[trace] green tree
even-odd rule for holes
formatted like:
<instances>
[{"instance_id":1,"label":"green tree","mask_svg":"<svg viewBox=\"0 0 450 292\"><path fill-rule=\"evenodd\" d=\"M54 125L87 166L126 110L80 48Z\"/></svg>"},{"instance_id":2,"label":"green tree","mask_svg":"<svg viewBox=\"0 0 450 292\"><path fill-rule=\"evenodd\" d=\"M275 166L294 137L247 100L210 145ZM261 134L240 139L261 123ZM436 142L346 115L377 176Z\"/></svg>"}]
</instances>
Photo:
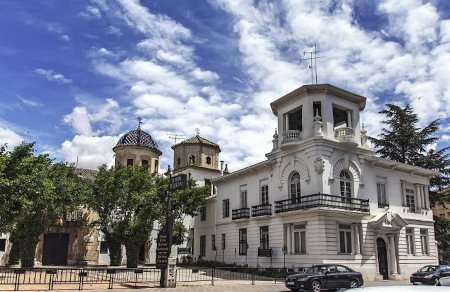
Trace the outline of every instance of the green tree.
<instances>
[{"instance_id":1,"label":"green tree","mask_svg":"<svg viewBox=\"0 0 450 292\"><path fill-rule=\"evenodd\" d=\"M44 233L68 212L73 210L83 203L88 192L87 184L76 174L75 167L61 163L54 164L48 156L44 154L34 156L34 143L23 143L10 152L3 148L0 152L0 175L1 179L0 190L1 217L0 230L10 232L13 248L11 260L20 259L22 267L32 267L34 263L36 245L40 236Z\"/></svg>"},{"instance_id":2,"label":"green tree","mask_svg":"<svg viewBox=\"0 0 450 292\"><path fill-rule=\"evenodd\" d=\"M379 112L387 118L382 123L388 127L383 128L379 138L370 138L376 149L379 156L392 160L413 165L432 170L438 171L440 175L431 178L429 192L431 206L440 205L445 206L446 203L450 203L450 196L443 194L443 190L449 186L450 182L450 170L449 147L438 150L426 150L429 146L438 141L440 139L436 136L439 125L439 120L434 120L426 126L421 129L418 125L418 117L409 106L402 108L392 104L387 104L385 109ZM450 244L450 220L443 218L438 218L434 216L436 238L441 248L441 252L445 252L444 248L448 248Z\"/></svg>"},{"instance_id":3,"label":"green tree","mask_svg":"<svg viewBox=\"0 0 450 292\"><path fill-rule=\"evenodd\" d=\"M94 182L92 200L89 206L99 214L99 222L101 230L105 235L106 242L110 252L110 265L120 265L121 261L121 244L124 244L126 248L127 262L127 267L137 267L139 250L140 246L148 240L155 219L159 217L161 209L158 203L156 180L157 175L150 174L147 167L142 167L120 166L116 168L112 167L108 169L106 166L101 166Z\"/></svg>"}]
</instances>

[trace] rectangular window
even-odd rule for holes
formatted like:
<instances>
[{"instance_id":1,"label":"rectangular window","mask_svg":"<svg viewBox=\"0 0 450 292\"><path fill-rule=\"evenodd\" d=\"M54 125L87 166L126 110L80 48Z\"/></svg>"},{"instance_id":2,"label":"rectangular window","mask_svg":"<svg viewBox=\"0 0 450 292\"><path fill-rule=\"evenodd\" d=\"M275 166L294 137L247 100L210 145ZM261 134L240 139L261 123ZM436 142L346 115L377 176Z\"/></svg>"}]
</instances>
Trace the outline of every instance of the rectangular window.
<instances>
[{"instance_id":1,"label":"rectangular window","mask_svg":"<svg viewBox=\"0 0 450 292\"><path fill-rule=\"evenodd\" d=\"M241 190L240 194L241 202L241 208L247 208L247 190Z\"/></svg>"},{"instance_id":2,"label":"rectangular window","mask_svg":"<svg viewBox=\"0 0 450 292\"><path fill-rule=\"evenodd\" d=\"M269 249L269 227L267 226L263 226L261 227L260 228L260 248L263 249Z\"/></svg>"},{"instance_id":3,"label":"rectangular window","mask_svg":"<svg viewBox=\"0 0 450 292\"><path fill-rule=\"evenodd\" d=\"M351 226L349 225L339 225L339 250L341 254L351 254L352 252L352 241Z\"/></svg>"},{"instance_id":4,"label":"rectangular window","mask_svg":"<svg viewBox=\"0 0 450 292\"><path fill-rule=\"evenodd\" d=\"M222 241L221 239L221 244L222 250L225 250L226 246L226 236L227 235L223 234L221 236Z\"/></svg>"},{"instance_id":5,"label":"rectangular window","mask_svg":"<svg viewBox=\"0 0 450 292\"><path fill-rule=\"evenodd\" d=\"M405 188L405 194L406 206L409 208L410 212L415 212L416 210L415 200L415 196L414 189Z\"/></svg>"},{"instance_id":6,"label":"rectangular window","mask_svg":"<svg viewBox=\"0 0 450 292\"><path fill-rule=\"evenodd\" d=\"M200 209L200 220L202 221L206 221L206 206L202 206Z\"/></svg>"},{"instance_id":7,"label":"rectangular window","mask_svg":"<svg viewBox=\"0 0 450 292\"><path fill-rule=\"evenodd\" d=\"M149 164L148 160L142 160L142 166L145 166Z\"/></svg>"},{"instance_id":8,"label":"rectangular window","mask_svg":"<svg viewBox=\"0 0 450 292\"><path fill-rule=\"evenodd\" d=\"M422 254L425 255L429 254L428 245L428 233L427 229L420 229L420 233L421 249Z\"/></svg>"},{"instance_id":9,"label":"rectangular window","mask_svg":"<svg viewBox=\"0 0 450 292\"><path fill-rule=\"evenodd\" d=\"M379 180L377 183L377 194L378 206L379 208L383 208L386 206L388 206L386 198L386 188L385 179L379 179Z\"/></svg>"},{"instance_id":10,"label":"rectangular window","mask_svg":"<svg viewBox=\"0 0 450 292\"><path fill-rule=\"evenodd\" d=\"M200 256L205 256L206 252L206 235L201 235L200 238Z\"/></svg>"},{"instance_id":11,"label":"rectangular window","mask_svg":"<svg viewBox=\"0 0 450 292\"><path fill-rule=\"evenodd\" d=\"M133 159L127 159L127 166L133 166Z\"/></svg>"},{"instance_id":12,"label":"rectangular window","mask_svg":"<svg viewBox=\"0 0 450 292\"><path fill-rule=\"evenodd\" d=\"M407 254L414 254L414 232L413 228L406 228L406 240Z\"/></svg>"},{"instance_id":13,"label":"rectangular window","mask_svg":"<svg viewBox=\"0 0 450 292\"><path fill-rule=\"evenodd\" d=\"M108 253L108 249L106 241L100 241L99 253L102 254L106 254Z\"/></svg>"},{"instance_id":14,"label":"rectangular window","mask_svg":"<svg viewBox=\"0 0 450 292\"><path fill-rule=\"evenodd\" d=\"M247 229L245 228L241 229L239 229L239 255L246 255L247 253L248 246L247 241Z\"/></svg>"},{"instance_id":15,"label":"rectangular window","mask_svg":"<svg viewBox=\"0 0 450 292\"><path fill-rule=\"evenodd\" d=\"M224 199L226 200L223 200L222 204L223 218L228 218L230 215L230 203L229 199Z\"/></svg>"},{"instance_id":16,"label":"rectangular window","mask_svg":"<svg viewBox=\"0 0 450 292\"><path fill-rule=\"evenodd\" d=\"M262 185L260 189L261 193L261 205L265 205L269 204L269 198L268 185Z\"/></svg>"},{"instance_id":17,"label":"rectangular window","mask_svg":"<svg viewBox=\"0 0 450 292\"><path fill-rule=\"evenodd\" d=\"M306 226L304 225L294 225L294 230L293 234L294 242L294 253L297 254L306 254Z\"/></svg>"},{"instance_id":18,"label":"rectangular window","mask_svg":"<svg viewBox=\"0 0 450 292\"><path fill-rule=\"evenodd\" d=\"M0 252L5 252L6 250L6 239L2 238L4 239L0 239Z\"/></svg>"},{"instance_id":19,"label":"rectangular window","mask_svg":"<svg viewBox=\"0 0 450 292\"><path fill-rule=\"evenodd\" d=\"M213 250L217 250L216 244L216 240L215 235L211 235L211 249Z\"/></svg>"}]
</instances>

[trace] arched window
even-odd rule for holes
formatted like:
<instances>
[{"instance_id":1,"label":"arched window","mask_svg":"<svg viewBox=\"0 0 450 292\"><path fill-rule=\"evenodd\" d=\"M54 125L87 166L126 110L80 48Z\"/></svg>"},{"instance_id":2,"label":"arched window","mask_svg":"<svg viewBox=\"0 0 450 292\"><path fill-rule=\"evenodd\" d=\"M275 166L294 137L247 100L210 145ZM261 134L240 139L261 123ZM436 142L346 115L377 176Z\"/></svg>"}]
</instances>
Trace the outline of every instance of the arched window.
<instances>
[{"instance_id":1,"label":"arched window","mask_svg":"<svg viewBox=\"0 0 450 292\"><path fill-rule=\"evenodd\" d=\"M206 157L206 162L209 166L211 163L211 157L207 156L209 157Z\"/></svg>"},{"instance_id":2,"label":"arched window","mask_svg":"<svg viewBox=\"0 0 450 292\"><path fill-rule=\"evenodd\" d=\"M352 196L352 182L350 174L346 170L342 170L340 173L340 192L341 196L347 198L351 198ZM351 202L349 201L351 200L347 199L348 202ZM342 201L345 201L345 199L342 199Z\"/></svg>"},{"instance_id":3,"label":"arched window","mask_svg":"<svg viewBox=\"0 0 450 292\"><path fill-rule=\"evenodd\" d=\"M181 163L181 158L177 158L177 165L179 166Z\"/></svg>"},{"instance_id":4,"label":"arched window","mask_svg":"<svg viewBox=\"0 0 450 292\"><path fill-rule=\"evenodd\" d=\"M196 155L190 155L189 158L189 163L191 164L195 164L195 159L196 161L195 156Z\"/></svg>"},{"instance_id":5,"label":"arched window","mask_svg":"<svg viewBox=\"0 0 450 292\"><path fill-rule=\"evenodd\" d=\"M301 195L300 182L300 175L298 172L294 172L290 175L289 182L289 196L293 203L295 203L299 200Z\"/></svg>"}]
</instances>

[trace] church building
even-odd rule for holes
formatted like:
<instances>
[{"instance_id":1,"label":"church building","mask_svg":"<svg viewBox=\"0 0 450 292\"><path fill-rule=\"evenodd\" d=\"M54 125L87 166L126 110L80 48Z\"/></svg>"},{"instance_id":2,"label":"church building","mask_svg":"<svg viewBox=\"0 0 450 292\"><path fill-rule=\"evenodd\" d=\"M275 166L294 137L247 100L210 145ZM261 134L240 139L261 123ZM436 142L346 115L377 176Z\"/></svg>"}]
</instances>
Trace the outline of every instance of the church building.
<instances>
[{"instance_id":1,"label":"church building","mask_svg":"<svg viewBox=\"0 0 450 292\"><path fill-rule=\"evenodd\" d=\"M248 266L302 268L317 264L337 263L346 265L363 273L365 280L398 279L409 279L410 275L424 265L437 263L437 250L435 242L432 212L430 208L428 188L430 178L438 174L433 171L376 157L374 151L368 147L366 131L359 116L366 106L366 98L359 95L328 84L316 84L303 86L272 102L270 106L278 121L278 129L273 136L273 147L264 161L218 177L212 180L218 191L206 206L205 215L195 216L194 232L195 236L194 258Z\"/></svg>"}]
</instances>

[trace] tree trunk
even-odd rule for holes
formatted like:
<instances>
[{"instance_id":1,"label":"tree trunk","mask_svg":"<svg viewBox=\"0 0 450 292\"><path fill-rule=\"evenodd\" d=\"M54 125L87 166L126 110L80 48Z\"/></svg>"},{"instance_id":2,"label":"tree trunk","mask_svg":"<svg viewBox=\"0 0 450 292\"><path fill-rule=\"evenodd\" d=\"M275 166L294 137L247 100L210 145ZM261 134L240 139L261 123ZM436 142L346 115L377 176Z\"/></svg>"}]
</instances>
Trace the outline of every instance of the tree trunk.
<instances>
[{"instance_id":1,"label":"tree trunk","mask_svg":"<svg viewBox=\"0 0 450 292\"><path fill-rule=\"evenodd\" d=\"M35 254L37 242L38 242L39 236L27 235L29 236L23 236L23 238L21 238L21 245L20 256L21 266L22 268L29 267L33 267L34 265Z\"/></svg>"}]
</instances>

